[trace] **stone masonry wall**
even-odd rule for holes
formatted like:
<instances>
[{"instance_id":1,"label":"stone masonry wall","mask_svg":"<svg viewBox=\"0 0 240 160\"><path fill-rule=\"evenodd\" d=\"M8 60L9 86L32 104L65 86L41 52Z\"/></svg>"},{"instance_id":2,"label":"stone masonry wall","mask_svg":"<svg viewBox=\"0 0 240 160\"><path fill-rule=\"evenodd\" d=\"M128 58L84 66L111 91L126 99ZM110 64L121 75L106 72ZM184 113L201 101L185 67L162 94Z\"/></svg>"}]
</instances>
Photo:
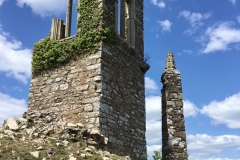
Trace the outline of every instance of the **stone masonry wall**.
<instances>
[{"instance_id":1,"label":"stone masonry wall","mask_svg":"<svg viewBox=\"0 0 240 160\"><path fill-rule=\"evenodd\" d=\"M102 108L100 106L101 113L100 122L101 134L107 136L109 141L108 149L114 153L121 155L130 155L131 158L135 160L146 160L147 158L145 133L146 129L145 122L145 100L144 79L144 75L149 66L147 64L147 69L141 66L146 66L143 60L143 52L144 48L143 43L143 2L140 0L135 0L136 17L135 24L136 39L135 48L130 45L122 38L118 35L118 44L114 46L103 44L102 51L102 83L103 95L101 99ZM104 10L106 11L104 15L104 22L114 28L115 20L115 8L113 7L116 0L109 0L104 2Z\"/></svg>"},{"instance_id":2,"label":"stone masonry wall","mask_svg":"<svg viewBox=\"0 0 240 160\"><path fill-rule=\"evenodd\" d=\"M187 150L186 137L184 120L183 107L183 102L181 78L179 71L175 69L167 69L163 74L161 78L162 84L163 82L162 97L162 152L163 160L175 160L177 159L182 160L186 160L188 159Z\"/></svg>"},{"instance_id":3,"label":"stone masonry wall","mask_svg":"<svg viewBox=\"0 0 240 160\"><path fill-rule=\"evenodd\" d=\"M32 79L30 88L28 113L34 111L46 111L55 113L63 117L63 121L74 123L82 123L90 133L92 130L97 131L102 135L108 139L108 143L105 149L120 156L125 156L129 155L132 159L142 160L146 160L145 120L145 106L144 83L144 72L140 67L143 62L139 59L139 55L132 50L124 41L119 40L119 45L115 46L103 45L102 50L89 56L81 58L57 69L49 71Z\"/></svg>"},{"instance_id":4,"label":"stone masonry wall","mask_svg":"<svg viewBox=\"0 0 240 160\"><path fill-rule=\"evenodd\" d=\"M135 7L132 8L136 10L135 28L135 46L137 46L133 49L138 53L139 56L143 58L144 49L143 36L144 25L143 24L143 1L141 0L135 0ZM115 21L117 20L115 16L115 4L114 6L116 0L105 0L104 2L103 9L105 10L104 15L104 21L107 25L113 27L111 28L115 28Z\"/></svg>"},{"instance_id":5,"label":"stone masonry wall","mask_svg":"<svg viewBox=\"0 0 240 160\"><path fill-rule=\"evenodd\" d=\"M145 107L144 74L150 68L143 60L143 2L140 0L136 0L136 18L135 22L136 40L135 48L129 45L124 39L117 35L117 45L100 44L99 52L88 56L81 56L76 60L56 69L48 71L41 75L34 77L31 82L28 108L28 112L44 111L56 113L58 115L62 116L63 121L71 123L81 123L89 131L99 132L108 141L104 149L112 153L122 156L129 156L134 160L146 160L147 158L145 133L146 129L145 122ZM114 4L115 0L105 0L103 3L104 14L103 21L114 29L115 19L115 11Z\"/></svg>"},{"instance_id":6,"label":"stone masonry wall","mask_svg":"<svg viewBox=\"0 0 240 160\"><path fill-rule=\"evenodd\" d=\"M59 68L50 71L46 71L44 74L34 77L31 82L30 89L29 99L28 104L28 112L34 111L41 110L41 111L49 109L53 112L57 113L62 116L64 120L69 121L73 123L80 123L85 124L87 129L91 130L91 129L99 127L99 106L101 91L101 67L100 61L101 53L100 51L96 53L86 57L80 57L79 59Z\"/></svg>"},{"instance_id":7,"label":"stone masonry wall","mask_svg":"<svg viewBox=\"0 0 240 160\"><path fill-rule=\"evenodd\" d=\"M106 135L109 140L109 149L115 153L122 155L126 154L132 156L130 157L134 159L141 160L146 159L145 120L145 104L144 81L144 73L139 67L138 55L132 51L125 43L125 46L112 47L105 45L103 46L102 65L102 77L103 95L100 103L104 105L99 109L102 111L100 121L101 134Z\"/></svg>"}]
</instances>

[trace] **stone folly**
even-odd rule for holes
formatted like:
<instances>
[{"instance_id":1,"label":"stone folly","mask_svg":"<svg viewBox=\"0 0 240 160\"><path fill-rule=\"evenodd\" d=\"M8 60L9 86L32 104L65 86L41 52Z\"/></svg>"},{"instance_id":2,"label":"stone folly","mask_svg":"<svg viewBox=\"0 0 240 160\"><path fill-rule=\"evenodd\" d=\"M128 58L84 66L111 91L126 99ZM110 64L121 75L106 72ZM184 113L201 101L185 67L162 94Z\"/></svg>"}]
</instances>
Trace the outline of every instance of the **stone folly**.
<instances>
[{"instance_id":1,"label":"stone folly","mask_svg":"<svg viewBox=\"0 0 240 160\"><path fill-rule=\"evenodd\" d=\"M88 133L98 133L103 139L107 140L102 149L121 156L128 156L132 159L141 160L147 160L145 130L146 132L145 115L144 73L149 69L149 65L144 62L143 33L143 0L107 0L100 3L98 7L104 11L102 21L107 25L116 30L116 38L118 43L114 45L106 44L103 42L99 43L99 50L95 53L88 56L84 55L69 63L57 68L46 71L38 75L34 76L31 82L27 114L34 112L46 112L51 113L60 117L59 121L76 124L81 123ZM67 16L67 26L59 19L53 19L50 38L53 40L60 40L62 41L70 39L71 15L72 0L69 0Z\"/></svg>"},{"instance_id":2,"label":"stone folly","mask_svg":"<svg viewBox=\"0 0 240 160\"><path fill-rule=\"evenodd\" d=\"M162 93L162 154L163 160L186 160L188 159L186 139L185 126L184 122L183 105L182 87L181 80L180 72L176 68L174 57L172 52L168 52L167 55L166 65L165 70L161 77L161 82L163 83L163 87L161 91Z\"/></svg>"}]
</instances>

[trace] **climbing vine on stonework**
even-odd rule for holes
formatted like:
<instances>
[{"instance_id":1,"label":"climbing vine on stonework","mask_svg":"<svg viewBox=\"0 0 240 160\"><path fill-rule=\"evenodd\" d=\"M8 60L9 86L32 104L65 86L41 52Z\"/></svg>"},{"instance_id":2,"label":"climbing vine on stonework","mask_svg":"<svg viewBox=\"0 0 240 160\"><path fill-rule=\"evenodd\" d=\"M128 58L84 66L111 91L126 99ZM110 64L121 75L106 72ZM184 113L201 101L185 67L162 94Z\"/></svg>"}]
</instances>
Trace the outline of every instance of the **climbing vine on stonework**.
<instances>
[{"instance_id":1,"label":"climbing vine on stonework","mask_svg":"<svg viewBox=\"0 0 240 160\"><path fill-rule=\"evenodd\" d=\"M100 3L98 0L81 0L77 8L77 12L79 13L78 22L78 30L76 36L68 40L56 41L58 40L52 40L48 37L34 45L32 65L32 75L34 76L40 73L45 70L52 69L62 65L70 61L70 60L77 59L79 55L84 54L89 54L97 52L99 42L103 41L108 44L116 44L116 35L115 31L111 28L105 25L102 21L103 13L104 11L99 7Z\"/></svg>"}]
</instances>

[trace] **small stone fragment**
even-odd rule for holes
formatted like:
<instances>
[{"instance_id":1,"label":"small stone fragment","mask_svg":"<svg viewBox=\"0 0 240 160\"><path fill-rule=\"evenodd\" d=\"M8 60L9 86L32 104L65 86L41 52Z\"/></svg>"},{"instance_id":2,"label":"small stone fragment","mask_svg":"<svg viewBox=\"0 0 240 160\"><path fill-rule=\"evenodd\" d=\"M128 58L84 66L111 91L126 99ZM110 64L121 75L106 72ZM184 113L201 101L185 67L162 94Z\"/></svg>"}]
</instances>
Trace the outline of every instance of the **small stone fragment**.
<instances>
[{"instance_id":1,"label":"small stone fragment","mask_svg":"<svg viewBox=\"0 0 240 160\"><path fill-rule=\"evenodd\" d=\"M57 146L62 146L62 144L60 143L56 143Z\"/></svg>"},{"instance_id":2,"label":"small stone fragment","mask_svg":"<svg viewBox=\"0 0 240 160\"><path fill-rule=\"evenodd\" d=\"M11 119L5 120L3 125L5 129L16 130L20 129L19 128L19 127L15 119L13 118L9 118Z\"/></svg>"},{"instance_id":3,"label":"small stone fragment","mask_svg":"<svg viewBox=\"0 0 240 160\"><path fill-rule=\"evenodd\" d=\"M4 133L8 135L10 137L14 137L15 135L15 133L13 131L9 130L5 130Z\"/></svg>"},{"instance_id":4,"label":"small stone fragment","mask_svg":"<svg viewBox=\"0 0 240 160\"><path fill-rule=\"evenodd\" d=\"M0 139L4 137L4 135L2 134L0 134Z\"/></svg>"},{"instance_id":5,"label":"small stone fragment","mask_svg":"<svg viewBox=\"0 0 240 160\"><path fill-rule=\"evenodd\" d=\"M79 125L71 123L67 123L68 124L65 126L69 127L77 127Z\"/></svg>"},{"instance_id":6,"label":"small stone fragment","mask_svg":"<svg viewBox=\"0 0 240 160\"><path fill-rule=\"evenodd\" d=\"M108 138L106 137L104 137L104 144L107 145L108 143Z\"/></svg>"},{"instance_id":7,"label":"small stone fragment","mask_svg":"<svg viewBox=\"0 0 240 160\"><path fill-rule=\"evenodd\" d=\"M100 131L97 129L93 128L90 133L92 135L100 135Z\"/></svg>"},{"instance_id":8,"label":"small stone fragment","mask_svg":"<svg viewBox=\"0 0 240 160\"><path fill-rule=\"evenodd\" d=\"M86 152L91 153L92 153L92 150L91 149L86 147L85 150Z\"/></svg>"},{"instance_id":9,"label":"small stone fragment","mask_svg":"<svg viewBox=\"0 0 240 160\"><path fill-rule=\"evenodd\" d=\"M37 158L39 157L39 151L33 151L35 152L30 152L31 154L32 155Z\"/></svg>"},{"instance_id":10,"label":"small stone fragment","mask_svg":"<svg viewBox=\"0 0 240 160\"><path fill-rule=\"evenodd\" d=\"M63 142L64 146L67 146L69 142L65 140Z\"/></svg>"},{"instance_id":11,"label":"small stone fragment","mask_svg":"<svg viewBox=\"0 0 240 160\"><path fill-rule=\"evenodd\" d=\"M41 146L36 149L38 150L43 150L43 147Z\"/></svg>"},{"instance_id":12,"label":"small stone fragment","mask_svg":"<svg viewBox=\"0 0 240 160\"><path fill-rule=\"evenodd\" d=\"M74 157L73 154L73 153L69 155L69 160L76 160L78 159Z\"/></svg>"},{"instance_id":13,"label":"small stone fragment","mask_svg":"<svg viewBox=\"0 0 240 160\"><path fill-rule=\"evenodd\" d=\"M81 157L84 158L86 157L86 154L81 154Z\"/></svg>"}]
</instances>

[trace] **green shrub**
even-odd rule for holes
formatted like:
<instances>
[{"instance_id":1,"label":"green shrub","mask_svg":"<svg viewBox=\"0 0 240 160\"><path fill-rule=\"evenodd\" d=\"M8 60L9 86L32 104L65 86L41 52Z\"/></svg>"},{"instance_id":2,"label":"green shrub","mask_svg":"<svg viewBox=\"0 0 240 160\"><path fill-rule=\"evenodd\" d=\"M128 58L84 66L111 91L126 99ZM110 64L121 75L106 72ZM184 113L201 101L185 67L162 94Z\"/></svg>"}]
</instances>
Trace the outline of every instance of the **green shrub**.
<instances>
[{"instance_id":1,"label":"green shrub","mask_svg":"<svg viewBox=\"0 0 240 160\"><path fill-rule=\"evenodd\" d=\"M77 8L77 12L79 13L78 24L78 30L76 35L72 39L60 41L54 40L50 40L49 37L35 44L34 47L32 61L32 75L34 76L40 73L45 70L52 69L62 65L70 61L70 60L77 59L79 55L84 54L89 54L97 52L99 42L104 42L108 44L116 44L116 35L115 31L111 28L102 23L103 11L102 9L98 8L99 2L96 0L81 0L80 4Z\"/></svg>"}]
</instances>

